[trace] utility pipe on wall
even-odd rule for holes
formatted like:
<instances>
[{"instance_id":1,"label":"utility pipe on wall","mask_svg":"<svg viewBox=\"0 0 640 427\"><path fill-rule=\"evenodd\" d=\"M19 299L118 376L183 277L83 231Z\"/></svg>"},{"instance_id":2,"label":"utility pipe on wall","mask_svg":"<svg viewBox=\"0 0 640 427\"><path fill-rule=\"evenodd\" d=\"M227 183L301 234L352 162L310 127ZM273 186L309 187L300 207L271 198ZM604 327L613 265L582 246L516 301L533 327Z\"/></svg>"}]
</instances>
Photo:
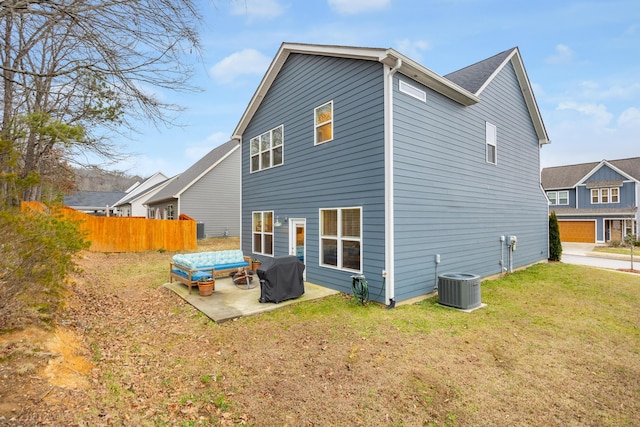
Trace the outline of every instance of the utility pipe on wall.
<instances>
[{"instance_id":1,"label":"utility pipe on wall","mask_svg":"<svg viewBox=\"0 0 640 427\"><path fill-rule=\"evenodd\" d=\"M393 173L394 166L393 161L394 158L393 153L394 139L393 134L393 76L402 65L402 60L396 57L396 63L392 69L387 65L383 65L385 70L384 89L385 133L385 211L385 247L386 303L390 305L394 304L395 292L394 270L395 264L395 233L394 226L395 222L394 213L394 194L393 190L394 186Z\"/></svg>"}]
</instances>

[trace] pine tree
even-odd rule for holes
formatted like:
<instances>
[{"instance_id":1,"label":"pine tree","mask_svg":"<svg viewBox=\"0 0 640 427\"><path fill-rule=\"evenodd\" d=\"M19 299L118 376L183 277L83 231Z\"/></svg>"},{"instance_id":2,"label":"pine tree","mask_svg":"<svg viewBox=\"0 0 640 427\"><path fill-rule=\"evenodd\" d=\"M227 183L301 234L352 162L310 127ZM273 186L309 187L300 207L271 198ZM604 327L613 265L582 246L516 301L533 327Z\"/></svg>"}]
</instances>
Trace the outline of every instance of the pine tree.
<instances>
[{"instance_id":1,"label":"pine tree","mask_svg":"<svg viewBox=\"0 0 640 427\"><path fill-rule=\"evenodd\" d=\"M561 261L562 249L559 227L558 222L556 215L554 211L552 211L549 218L549 260L554 261Z\"/></svg>"}]
</instances>

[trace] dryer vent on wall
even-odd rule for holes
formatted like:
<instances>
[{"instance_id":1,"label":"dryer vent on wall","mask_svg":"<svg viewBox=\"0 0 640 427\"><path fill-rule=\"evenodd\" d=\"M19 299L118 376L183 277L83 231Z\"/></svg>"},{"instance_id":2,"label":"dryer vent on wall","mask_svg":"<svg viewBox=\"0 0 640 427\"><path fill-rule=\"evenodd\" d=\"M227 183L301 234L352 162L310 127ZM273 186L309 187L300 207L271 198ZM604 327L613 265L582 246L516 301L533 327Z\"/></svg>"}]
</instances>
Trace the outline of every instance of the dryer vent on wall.
<instances>
[{"instance_id":1,"label":"dryer vent on wall","mask_svg":"<svg viewBox=\"0 0 640 427\"><path fill-rule=\"evenodd\" d=\"M444 305L462 309L470 309L475 308L481 305L481 290L480 277L476 275L463 273L445 273L438 276L438 289L439 303Z\"/></svg>"}]
</instances>

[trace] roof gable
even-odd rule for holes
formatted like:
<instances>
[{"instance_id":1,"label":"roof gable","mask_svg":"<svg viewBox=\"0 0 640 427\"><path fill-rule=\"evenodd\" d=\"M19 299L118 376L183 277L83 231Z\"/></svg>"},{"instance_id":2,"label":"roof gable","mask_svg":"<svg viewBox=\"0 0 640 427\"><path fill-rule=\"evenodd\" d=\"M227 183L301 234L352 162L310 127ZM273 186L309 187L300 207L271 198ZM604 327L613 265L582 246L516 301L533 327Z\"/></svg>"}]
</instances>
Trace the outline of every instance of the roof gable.
<instances>
[{"instance_id":1,"label":"roof gable","mask_svg":"<svg viewBox=\"0 0 640 427\"><path fill-rule=\"evenodd\" d=\"M232 153L239 148L238 140L231 140L213 149L181 174L174 179L165 187L161 190L151 199L146 204L156 203L168 199L177 198L203 176L215 167Z\"/></svg>"},{"instance_id":2,"label":"roof gable","mask_svg":"<svg viewBox=\"0 0 640 427\"><path fill-rule=\"evenodd\" d=\"M521 91L534 126L540 144L546 144L550 142L549 138L536 101L518 48L516 47L502 52L484 60L471 65L449 74L445 75L445 77L471 92L475 95L479 97L484 90L493 80L505 66L507 63L511 62L515 71Z\"/></svg>"},{"instance_id":3,"label":"roof gable","mask_svg":"<svg viewBox=\"0 0 640 427\"><path fill-rule=\"evenodd\" d=\"M491 57L443 76L476 95L486 86L488 81L503 67L516 48L512 48Z\"/></svg>"},{"instance_id":4,"label":"roof gable","mask_svg":"<svg viewBox=\"0 0 640 427\"><path fill-rule=\"evenodd\" d=\"M393 49L343 46L300 44L284 42L280 47L252 98L232 135L232 139L241 139L243 133L287 59L293 53L316 55L373 61L392 67L399 66L398 71L463 105L472 105L480 101L475 95L451 81L441 76Z\"/></svg>"},{"instance_id":5,"label":"roof gable","mask_svg":"<svg viewBox=\"0 0 640 427\"><path fill-rule=\"evenodd\" d=\"M397 67L397 71L465 106L469 106L480 102L479 94L508 62L512 62L540 144L549 143L549 139L520 56L518 48L507 50L485 60L443 77L432 71L408 57L393 49L301 44L283 43L275 56L234 131L231 138L240 140L245 130L290 54L295 53L328 56L372 61L376 61L391 67Z\"/></svg>"},{"instance_id":6,"label":"roof gable","mask_svg":"<svg viewBox=\"0 0 640 427\"><path fill-rule=\"evenodd\" d=\"M609 167L613 170L628 178L636 181L640 181L640 157L608 161L594 162L579 164L544 168L541 173L543 187L547 190L573 188L585 182L591 176L605 166Z\"/></svg>"}]
</instances>

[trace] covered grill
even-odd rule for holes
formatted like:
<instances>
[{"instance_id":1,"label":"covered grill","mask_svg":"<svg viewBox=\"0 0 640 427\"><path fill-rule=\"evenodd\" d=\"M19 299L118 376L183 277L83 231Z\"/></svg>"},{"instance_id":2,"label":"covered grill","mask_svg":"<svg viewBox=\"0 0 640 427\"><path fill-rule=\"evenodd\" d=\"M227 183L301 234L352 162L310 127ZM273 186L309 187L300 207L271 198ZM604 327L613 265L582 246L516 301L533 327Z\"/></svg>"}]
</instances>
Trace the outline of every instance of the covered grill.
<instances>
[{"instance_id":1,"label":"covered grill","mask_svg":"<svg viewBox=\"0 0 640 427\"><path fill-rule=\"evenodd\" d=\"M298 297L304 294L304 287L303 274L305 267L304 263L295 256L287 256L265 260L262 265L257 271L258 276L260 280L261 293L259 303L271 302L278 303L282 301Z\"/></svg>"}]
</instances>

